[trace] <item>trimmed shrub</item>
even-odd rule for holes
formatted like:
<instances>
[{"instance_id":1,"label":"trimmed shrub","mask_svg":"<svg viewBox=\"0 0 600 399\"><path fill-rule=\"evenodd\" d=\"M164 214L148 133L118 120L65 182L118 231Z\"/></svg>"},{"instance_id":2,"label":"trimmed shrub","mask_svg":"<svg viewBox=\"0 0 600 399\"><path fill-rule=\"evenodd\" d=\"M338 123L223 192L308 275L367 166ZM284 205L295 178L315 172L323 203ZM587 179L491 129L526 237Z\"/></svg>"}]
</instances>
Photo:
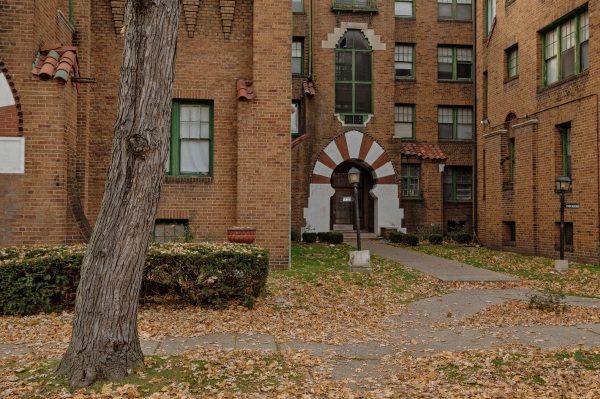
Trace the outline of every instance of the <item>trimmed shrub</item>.
<instances>
[{"instance_id":1,"label":"trimmed shrub","mask_svg":"<svg viewBox=\"0 0 600 399\"><path fill-rule=\"evenodd\" d=\"M317 233L305 232L302 235L303 241L307 243L315 243L317 240Z\"/></svg>"},{"instance_id":2,"label":"trimmed shrub","mask_svg":"<svg viewBox=\"0 0 600 399\"><path fill-rule=\"evenodd\" d=\"M472 242L472 238L471 234L467 233L459 233L454 236L454 239L457 243L462 244L466 244Z\"/></svg>"},{"instance_id":3,"label":"trimmed shrub","mask_svg":"<svg viewBox=\"0 0 600 399\"><path fill-rule=\"evenodd\" d=\"M207 301L222 307L227 299L239 298L244 306L252 308L256 299L264 293L269 269L268 251L254 245L198 242L200 243L151 244L148 250L142 278L142 295L167 295L195 304ZM57 311L74 304L76 290L79 282L82 261L86 249L85 245L69 246L42 246L26 248L8 248L0 250L0 313L10 315Z\"/></svg>"},{"instance_id":4,"label":"trimmed shrub","mask_svg":"<svg viewBox=\"0 0 600 399\"><path fill-rule=\"evenodd\" d=\"M418 245L419 241L419 236L415 234L406 234L404 238L405 242L409 245L414 246Z\"/></svg>"},{"instance_id":5,"label":"trimmed shrub","mask_svg":"<svg viewBox=\"0 0 600 399\"><path fill-rule=\"evenodd\" d=\"M389 239L391 242L398 243L402 243L404 238L405 234L401 232L390 232L389 235Z\"/></svg>"},{"instance_id":6,"label":"trimmed shrub","mask_svg":"<svg viewBox=\"0 0 600 399\"><path fill-rule=\"evenodd\" d=\"M297 242L298 240L298 233L295 231L291 231L290 238L292 242Z\"/></svg>"},{"instance_id":7,"label":"trimmed shrub","mask_svg":"<svg viewBox=\"0 0 600 399\"><path fill-rule=\"evenodd\" d=\"M443 241L443 236L439 234L432 234L429 236L429 240L431 244L441 244Z\"/></svg>"},{"instance_id":8,"label":"trimmed shrub","mask_svg":"<svg viewBox=\"0 0 600 399\"><path fill-rule=\"evenodd\" d=\"M317 240L320 242L327 242L328 240L327 236L328 236L329 233L327 232L318 232L317 235Z\"/></svg>"},{"instance_id":9,"label":"trimmed shrub","mask_svg":"<svg viewBox=\"0 0 600 399\"><path fill-rule=\"evenodd\" d=\"M344 237L343 233L337 232L329 232L327 235L327 241L333 244L339 244L343 243L344 239Z\"/></svg>"}]
</instances>

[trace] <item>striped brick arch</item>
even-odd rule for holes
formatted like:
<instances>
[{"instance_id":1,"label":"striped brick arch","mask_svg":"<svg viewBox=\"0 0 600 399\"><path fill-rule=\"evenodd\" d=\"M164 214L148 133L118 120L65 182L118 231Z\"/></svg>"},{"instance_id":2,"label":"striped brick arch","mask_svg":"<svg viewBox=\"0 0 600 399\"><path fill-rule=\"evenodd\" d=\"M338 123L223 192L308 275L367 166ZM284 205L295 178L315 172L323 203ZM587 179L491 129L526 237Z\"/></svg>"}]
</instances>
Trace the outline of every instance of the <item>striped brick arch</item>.
<instances>
[{"instance_id":1,"label":"striped brick arch","mask_svg":"<svg viewBox=\"0 0 600 399\"><path fill-rule=\"evenodd\" d=\"M340 135L331 141L320 153L312 171L308 207L304 209L304 216L306 223L305 230L321 232L329 231L330 225L330 199L336 191L331 187L331 177L337 166L346 161L356 161L370 170L375 180L373 189L369 192L375 200L375 232L379 233L382 228L388 228L406 232L401 226L404 211L399 206L398 188L394 166L390 158L382 146L370 136L357 131L350 131Z\"/></svg>"}]
</instances>

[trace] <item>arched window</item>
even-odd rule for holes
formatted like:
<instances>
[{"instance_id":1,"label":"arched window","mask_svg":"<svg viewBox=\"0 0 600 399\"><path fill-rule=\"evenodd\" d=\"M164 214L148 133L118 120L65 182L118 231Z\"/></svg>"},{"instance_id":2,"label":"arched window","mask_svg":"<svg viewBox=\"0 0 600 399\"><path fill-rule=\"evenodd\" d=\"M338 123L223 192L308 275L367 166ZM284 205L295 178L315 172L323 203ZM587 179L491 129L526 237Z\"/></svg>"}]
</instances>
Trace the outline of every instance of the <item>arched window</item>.
<instances>
[{"instance_id":1,"label":"arched window","mask_svg":"<svg viewBox=\"0 0 600 399\"><path fill-rule=\"evenodd\" d=\"M368 115L373 113L372 88L373 83L372 72L372 50L360 30L348 30L339 42L335 51L335 112L340 115L346 124L362 124Z\"/></svg>"}]
</instances>

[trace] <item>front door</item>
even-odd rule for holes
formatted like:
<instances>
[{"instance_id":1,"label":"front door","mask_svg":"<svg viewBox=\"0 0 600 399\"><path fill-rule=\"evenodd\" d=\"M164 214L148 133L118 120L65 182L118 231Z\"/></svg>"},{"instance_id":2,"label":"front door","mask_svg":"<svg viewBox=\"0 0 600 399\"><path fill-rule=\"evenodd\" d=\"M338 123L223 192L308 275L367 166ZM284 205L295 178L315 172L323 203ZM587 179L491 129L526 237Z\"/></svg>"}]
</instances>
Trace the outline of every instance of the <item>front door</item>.
<instances>
[{"instance_id":1,"label":"front door","mask_svg":"<svg viewBox=\"0 0 600 399\"><path fill-rule=\"evenodd\" d=\"M334 202L333 207L333 212L334 220L333 218L334 230L354 230L354 224L353 212L354 208L354 195L353 190L347 189L336 189L333 199Z\"/></svg>"}]
</instances>

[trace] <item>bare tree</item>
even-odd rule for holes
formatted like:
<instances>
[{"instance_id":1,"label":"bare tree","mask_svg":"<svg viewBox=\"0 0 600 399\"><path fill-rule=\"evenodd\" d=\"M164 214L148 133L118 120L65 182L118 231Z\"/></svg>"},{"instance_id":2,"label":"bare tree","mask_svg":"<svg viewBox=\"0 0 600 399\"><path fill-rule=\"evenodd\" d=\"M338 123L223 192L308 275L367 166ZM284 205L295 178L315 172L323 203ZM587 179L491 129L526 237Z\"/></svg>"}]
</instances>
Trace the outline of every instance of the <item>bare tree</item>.
<instances>
[{"instance_id":1,"label":"bare tree","mask_svg":"<svg viewBox=\"0 0 600 399\"><path fill-rule=\"evenodd\" d=\"M143 369L144 361L137 330L138 301L144 264L163 184L168 150L177 39L181 9L180 0L127 0L125 8L125 24L123 56L120 78L118 109L110 164L100 212L83 261L80 284L77 291L71 342L58 368L58 373L67 376L73 389L83 388L98 380L110 380L124 377L135 369Z\"/></svg>"}]
</instances>

